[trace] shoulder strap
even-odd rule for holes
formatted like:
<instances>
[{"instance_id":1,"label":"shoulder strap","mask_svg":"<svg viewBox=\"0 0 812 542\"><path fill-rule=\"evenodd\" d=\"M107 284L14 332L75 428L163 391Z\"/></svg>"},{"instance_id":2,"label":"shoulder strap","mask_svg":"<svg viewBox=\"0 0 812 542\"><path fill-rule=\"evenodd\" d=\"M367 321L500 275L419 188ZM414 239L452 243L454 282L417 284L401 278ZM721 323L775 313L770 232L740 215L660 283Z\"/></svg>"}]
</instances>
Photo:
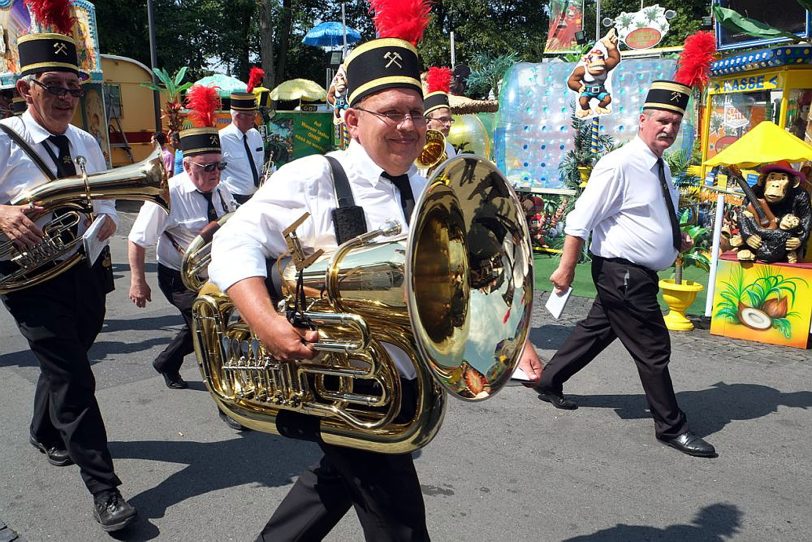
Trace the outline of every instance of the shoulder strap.
<instances>
[{"instance_id":1,"label":"shoulder strap","mask_svg":"<svg viewBox=\"0 0 812 542\"><path fill-rule=\"evenodd\" d=\"M329 163L331 169L334 182L334 187L339 207L341 208L355 206L354 200L345 171L336 158L324 155Z\"/></svg>"},{"instance_id":2,"label":"shoulder strap","mask_svg":"<svg viewBox=\"0 0 812 542\"><path fill-rule=\"evenodd\" d=\"M28 156L38 167L47 178L51 181L55 180L56 178L49 168L45 164L41 158L21 136L12 128L4 124L0 123L0 127Z\"/></svg>"}]
</instances>

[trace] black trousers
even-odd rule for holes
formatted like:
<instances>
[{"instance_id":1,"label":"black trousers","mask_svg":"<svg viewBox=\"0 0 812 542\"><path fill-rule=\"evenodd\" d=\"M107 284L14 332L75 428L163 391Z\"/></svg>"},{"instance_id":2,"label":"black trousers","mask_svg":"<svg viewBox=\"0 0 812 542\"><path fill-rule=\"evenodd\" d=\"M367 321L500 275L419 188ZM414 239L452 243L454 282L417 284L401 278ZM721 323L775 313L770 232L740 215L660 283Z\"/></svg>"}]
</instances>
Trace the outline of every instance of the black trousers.
<instances>
[{"instance_id":1,"label":"black trousers","mask_svg":"<svg viewBox=\"0 0 812 542\"><path fill-rule=\"evenodd\" d=\"M180 370L185 356L194 352L191 327L192 323L192 305L196 297L196 293L187 289L182 281L180 272L160 264L158 264L158 278L159 286L168 301L180 311L185 323L181 329L156 359L153 364L154 368L160 373L175 374Z\"/></svg>"},{"instance_id":2,"label":"black trousers","mask_svg":"<svg viewBox=\"0 0 812 542\"><path fill-rule=\"evenodd\" d=\"M411 454L383 454L331 445L319 442L324 455L318 464L303 472L257 538L258 542L316 541L324 538L352 506L356 511L367 541L429 541L429 535L426 527L425 508L419 482ZM414 404L414 388L412 383L403 380L404 405ZM414 413L404 408L400 416L409 417Z\"/></svg>"},{"instance_id":3,"label":"black trousers","mask_svg":"<svg viewBox=\"0 0 812 542\"><path fill-rule=\"evenodd\" d=\"M92 269L82 262L60 275L42 284L3 296L3 302L15 319L20 330L40 364L41 371L35 390L33 415L30 428L31 436L46 446L64 445L73 461L79 466L81 475L89 491L93 494L116 488L121 482L114 472L113 462L108 447L105 427L95 395L95 380L87 353L102 327L105 314L105 270L100 259Z\"/></svg>"},{"instance_id":4,"label":"black trousers","mask_svg":"<svg viewBox=\"0 0 812 542\"><path fill-rule=\"evenodd\" d=\"M670 339L657 298L658 278L654 271L617 259L611 260L593 256L592 275L597 291L597 296L586 319L581 321L543 370L539 388L561 393L564 383L588 364L618 337L634 359L651 413L654 419L656 435L661 438L672 438L687 430L685 414L678 407L668 367L671 352Z\"/></svg>"}]
</instances>

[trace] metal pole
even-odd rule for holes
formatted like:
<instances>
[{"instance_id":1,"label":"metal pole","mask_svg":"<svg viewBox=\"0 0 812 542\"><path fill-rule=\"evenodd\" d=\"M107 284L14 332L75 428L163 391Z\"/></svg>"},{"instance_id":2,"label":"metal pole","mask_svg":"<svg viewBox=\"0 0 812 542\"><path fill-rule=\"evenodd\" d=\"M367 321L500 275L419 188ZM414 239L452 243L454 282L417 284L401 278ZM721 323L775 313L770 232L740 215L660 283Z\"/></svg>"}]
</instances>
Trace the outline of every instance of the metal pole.
<instances>
[{"instance_id":1,"label":"metal pole","mask_svg":"<svg viewBox=\"0 0 812 542\"><path fill-rule=\"evenodd\" d=\"M154 22L153 4L152 0L147 0L149 41L151 64L151 68L155 69L157 66L156 36ZM161 104L159 91L153 91L153 96L155 128L156 133L162 131L161 116ZM154 84L158 86L159 80L153 71L152 78Z\"/></svg>"},{"instance_id":2,"label":"metal pole","mask_svg":"<svg viewBox=\"0 0 812 542\"><path fill-rule=\"evenodd\" d=\"M600 20L601 22L601 0L596 0L596 20L595 39L596 45L600 40L601 36L600 35L601 25Z\"/></svg>"},{"instance_id":3,"label":"metal pole","mask_svg":"<svg viewBox=\"0 0 812 542\"><path fill-rule=\"evenodd\" d=\"M454 31L450 31L450 53L451 65L452 71L455 67L455 35Z\"/></svg>"},{"instance_id":4,"label":"metal pole","mask_svg":"<svg viewBox=\"0 0 812 542\"><path fill-rule=\"evenodd\" d=\"M717 195L716 211L714 223L714 228L712 240L712 248L711 261L707 289L707 293L705 311L705 317L712 317L713 302L715 290L715 283L720 252L720 246L722 226L724 215L724 207L725 201L723 192Z\"/></svg>"},{"instance_id":5,"label":"metal pole","mask_svg":"<svg viewBox=\"0 0 812 542\"><path fill-rule=\"evenodd\" d=\"M343 37L342 60L344 60L346 56L347 48L347 38L346 23L345 8L345 4L342 0L341 9L342 19Z\"/></svg>"}]
</instances>

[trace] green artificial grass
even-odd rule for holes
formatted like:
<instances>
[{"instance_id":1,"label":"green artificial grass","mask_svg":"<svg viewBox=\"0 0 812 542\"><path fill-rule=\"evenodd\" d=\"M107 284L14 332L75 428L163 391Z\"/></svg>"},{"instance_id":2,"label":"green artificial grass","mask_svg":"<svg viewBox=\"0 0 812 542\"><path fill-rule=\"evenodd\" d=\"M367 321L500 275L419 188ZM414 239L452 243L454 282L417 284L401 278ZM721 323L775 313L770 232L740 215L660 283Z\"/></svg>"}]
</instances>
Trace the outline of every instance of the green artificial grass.
<instances>
[{"instance_id":1,"label":"green artificial grass","mask_svg":"<svg viewBox=\"0 0 812 542\"><path fill-rule=\"evenodd\" d=\"M559 257L554 254L537 254L534 259L535 289L541 291L551 291L553 286L548 279L558 265ZM708 273L695 267L691 267L683 270L683 280L691 280L702 284L705 288L699 292L696 299L686 312L690 315L699 316L704 315L705 309ZM580 297L594 298L596 291L591 276L591 263L577 264L575 277L572 285L573 289L573 295ZM673 267L659 273L660 278L673 278ZM660 297L660 303L663 308L667 308Z\"/></svg>"}]
</instances>

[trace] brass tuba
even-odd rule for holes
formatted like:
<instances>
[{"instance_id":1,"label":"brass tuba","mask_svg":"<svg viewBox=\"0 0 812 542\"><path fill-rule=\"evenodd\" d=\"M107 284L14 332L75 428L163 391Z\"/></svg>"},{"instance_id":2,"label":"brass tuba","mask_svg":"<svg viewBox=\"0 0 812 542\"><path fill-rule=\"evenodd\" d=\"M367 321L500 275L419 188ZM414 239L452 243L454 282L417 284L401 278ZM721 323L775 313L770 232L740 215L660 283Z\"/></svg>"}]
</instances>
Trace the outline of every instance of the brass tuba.
<instances>
[{"instance_id":1,"label":"brass tuba","mask_svg":"<svg viewBox=\"0 0 812 542\"><path fill-rule=\"evenodd\" d=\"M431 170L443 162L448 158L445 147L446 139L441 131L430 129L426 129L426 142L423 147L419 156L415 161L415 164L418 169Z\"/></svg>"},{"instance_id":2,"label":"brass tuba","mask_svg":"<svg viewBox=\"0 0 812 542\"><path fill-rule=\"evenodd\" d=\"M465 154L442 164L418 202L408 236L398 234L399 226L381 228L346 242L328 256L319 251L305 258L294 233L307 214L285 231L293 258L287 262L280 260L274 268L283 297L280 310L295 303L297 280L305 297L306 315L319 327L321 353L314 360L286 362L272 358L241 318L228 296L209 283L203 287L192 308L195 350L205 383L220 409L245 427L288 436L316 433L323 442L385 453L406 453L426 445L436 434L444 417L446 392L466 400L477 401L492 396L512 377L527 336L533 295L532 247L521 205L505 177L488 160ZM404 394L397 367L385 345L394 345L407 354L417 376L415 396Z\"/></svg>"},{"instance_id":3,"label":"brass tuba","mask_svg":"<svg viewBox=\"0 0 812 542\"><path fill-rule=\"evenodd\" d=\"M58 211L51 220L43 226L43 238L34 248L19 249L4 234L0 233L0 261L9 261L15 264L14 269L0 277L0 294L10 293L42 283L66 271L84 259L83 251L74 251L82 242L82 237L76 233L76 225L93 215L92 201L98 199L112 199L152 201L168 211L170 205L167 179L161 158L161 149L156 146L152 153L141 162L102 172L87 175L84 167L85 159L80 156L76 160L82 171L80 175L55 180L38 186L11 200L10 205L20 205L29 204L44 207L44 211L35 215L30 213L29 218L34 221L48 214Z\"/></svg>"}]
</instances>

